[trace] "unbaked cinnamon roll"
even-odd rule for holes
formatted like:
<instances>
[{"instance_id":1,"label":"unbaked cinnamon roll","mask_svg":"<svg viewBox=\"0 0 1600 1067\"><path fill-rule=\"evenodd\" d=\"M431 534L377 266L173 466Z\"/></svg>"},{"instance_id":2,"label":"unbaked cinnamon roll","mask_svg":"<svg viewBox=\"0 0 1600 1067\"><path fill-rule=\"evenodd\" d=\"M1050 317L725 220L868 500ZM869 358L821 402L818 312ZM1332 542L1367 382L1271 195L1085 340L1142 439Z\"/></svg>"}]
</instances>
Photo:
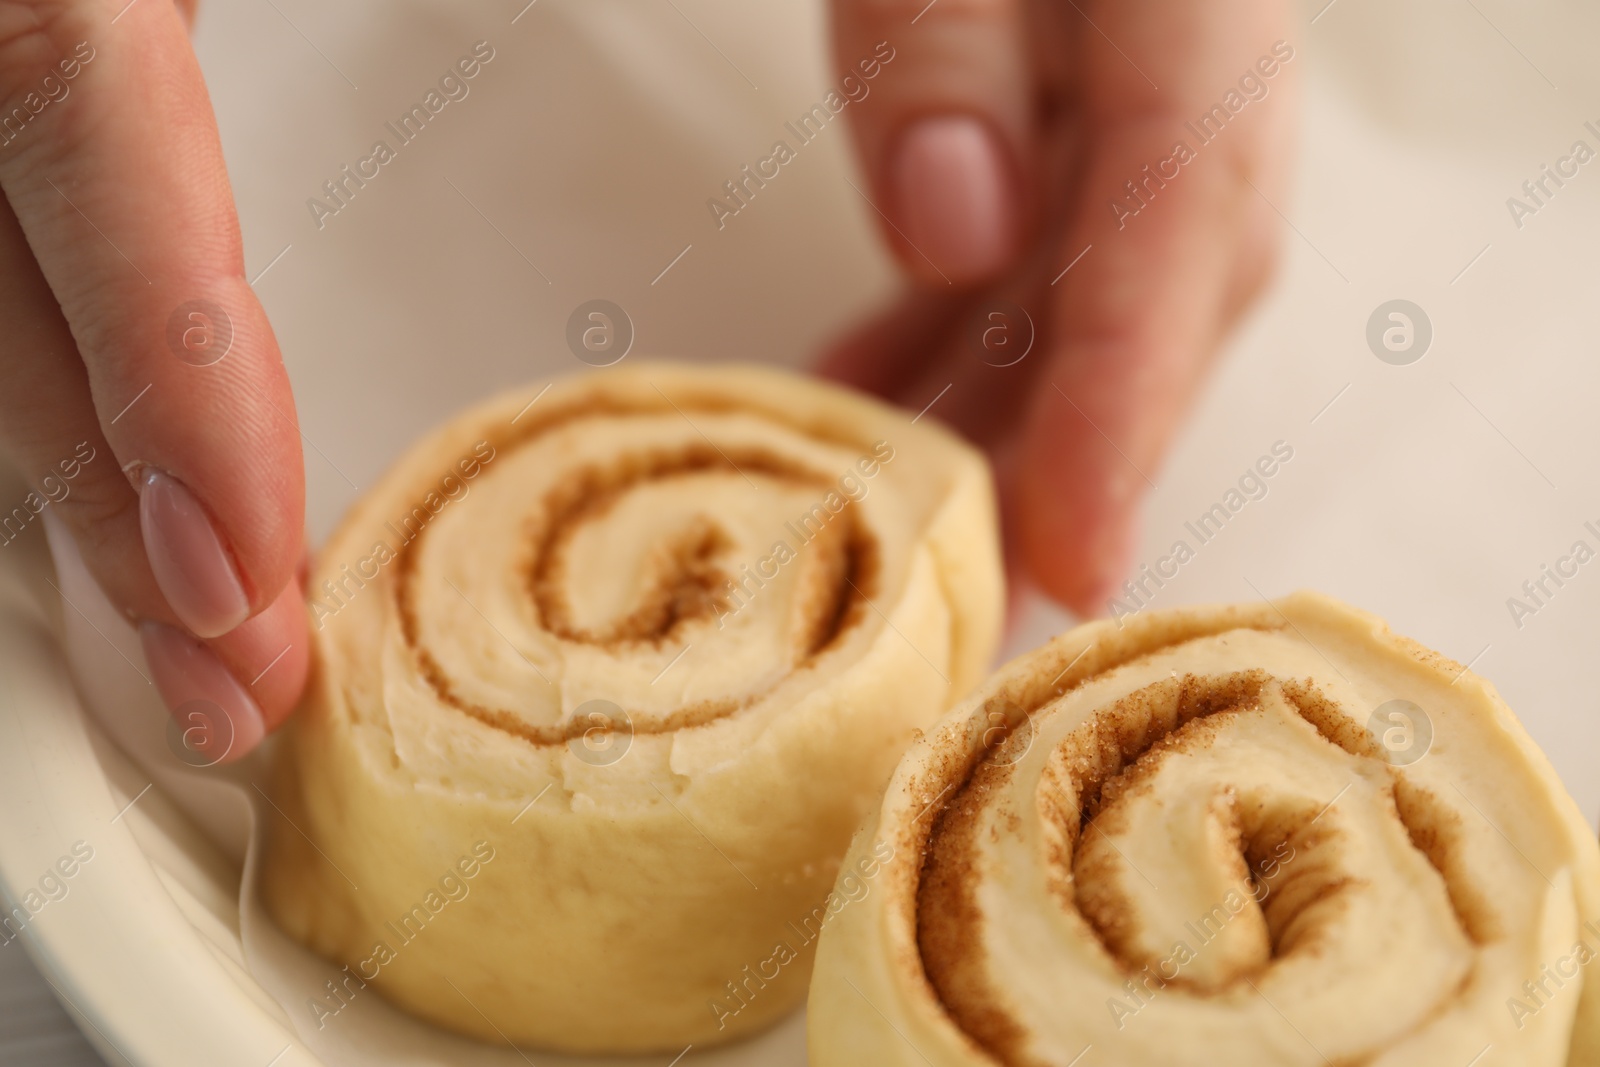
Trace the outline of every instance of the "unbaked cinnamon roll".
<instances>
[{"instance_id":1,"label":"unbaked cinnamon roll","mask_svg":"<svg viewBox=\"0 0 1600 1067\"><path fill-rule=\"evenodd\" d=\"M811 946L793 933L825 898L853 830L870 809L906 743L980 680L996 645L1003 595L991 485L982 457L946 431L845 390L774 370L644 363L508 395L461 415L420 442L355 507L324 550L311 581L315 676L280 755L263 889L271 913L286 930L395 1003L428 1020L485 1039L580 1051L677 1051L747 1033L789 1011L805 994ZM338 1013L337 990L309 1010Z\"/></svg>"},{"instance_id":2,"label":"unbaked cinnamon roll","mask_svg":"<svg viewBox=\"0 0 1600 1067\"><path fill-rule=\"evenodd\" d=\"M1011 663L912 747L844 862L859 880L863 861L875 874L823 931L812 982L809 1027L813 1067L969 1067L1366 1065L1373 1067L1550 1067L1600 1063L1600 850L1552 769L1490 685L1444 657L1391 633L1380 620L1318 595L1300 594L1272 604L1153 613L1080 627Z\"/></svg>"}]
</instances>

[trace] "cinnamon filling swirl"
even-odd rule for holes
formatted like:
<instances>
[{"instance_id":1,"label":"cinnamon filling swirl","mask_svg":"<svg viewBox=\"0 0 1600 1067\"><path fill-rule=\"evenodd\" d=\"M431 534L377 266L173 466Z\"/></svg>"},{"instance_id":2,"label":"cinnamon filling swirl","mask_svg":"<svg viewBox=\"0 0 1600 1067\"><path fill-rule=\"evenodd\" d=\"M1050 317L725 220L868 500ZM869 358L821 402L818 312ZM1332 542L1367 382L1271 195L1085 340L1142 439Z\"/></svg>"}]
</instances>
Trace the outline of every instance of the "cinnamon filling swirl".
<instances>
[{"instance_id":1,"label":"cinnamon filling swirl","mask_svg":"<svg viewBox=\"0 0 1600 1067\"><path fill-rule=\"evenodd\" d=\"M819 501L773 531L775 542L807 557L790 598L793 669L803 669L860 622L878 586L879 544L852 501L832 488L837 479L763 448L723 449L707 443L637 451L565 472L522 520L524 549L517 566L536 627L553 638L621 656L692 640L694 633L734 613L741 590L748 594L775 575L736 557L737 542L713 514L696 510L678 527L658 531L630 585L628 602L612 617L580 621L570 591L593 579L574 562L587 538L634 495L649 492L690 495L706 479L741 480L753 489L775 485ZM539 745L560 745L584 734L589 725L580 718L552 725L533 724L515 710L488 705L466 696L420 635L416 565L435 526L428 526L398 552L395 598L402 636L423 677L441 702ZM664 713L627 708L634 733L664 733L709 723L766 697L775 682L737 698L698 702ZM512 517L496 514L483 521L510 522ZM566 425L575 414L550 421Z\"/></svg>"},{"instance_id":2,"label":"cinnamon filling swirl","mask_svg":"<svg viewBox=\"0 0 1600 1067\"><path fill-rule=\"evenodd\" d=\"M1489 934L1468 884L1456 886L1453 820L1438 810L1430 793L1382 761L1381 750L1366 734L1350 730L1311 680L1280 681L1260 669L1224 675L1167 677L1117 700L1071 731L1048 756L1034 792L1044 836L1046 882L1057 905L1083 926L1127 979L1143 977L1144 996L1166 990L1194 997L1220 996L1261 976L1274 962L1319 955L1340 919L1359 907L1364 878L1348 869L1348 834L1362 830L1329 816L1332 806L1304 793L1277 794L1247 780L1216 782L1192 820L1197 827L1187 904L1160 901L1161 890L1136 868L1125 839L1184 821L1173 814L1164 778L1173 764L1205 762L1214 751L1254 732L1281 732L1290 745L1313 743L1298 724L1315 731L1335 763L1337 751L1366 765L1361 768L1386 817L1401 825L1414 850L1438 873L1438 888L1452 904L1460 938L1480 941ZM986 798L1008 794L1032 733L1013 726L932 820L917 897L917 936L926 973L949 1015L1001 1064L1027 1064L1025 1028L1008 1010L1008 998L988 981L980 938L984 915L976 900L976 838L993 824L1016 824L1015 813L981 818Z\"/></svg>"},{"instance_id":3,"label":"cinnamon filling swirl","mask_svg":"<svg viewBox=\"0 0 1600 1067\"><path fill-rule=\"evenodd\" d=\"M1600 982L1581 968L1600 953L1600 847L1548 765L1492 688L1459 665L1389 631L1378 619L1312 593L1268 604L1159 612L1083 626L1010 663L909 752L848 860L883 842L908 861L890 869L882 893L843 913L821 940L811 1002L813 1064L828 1067L868 1061L896 1067L1062 1067L1089 1063L1205 1067L1218 1063L1307 1067L1567 1067L1600 1059Z\"/></svg>"}]
</instances>

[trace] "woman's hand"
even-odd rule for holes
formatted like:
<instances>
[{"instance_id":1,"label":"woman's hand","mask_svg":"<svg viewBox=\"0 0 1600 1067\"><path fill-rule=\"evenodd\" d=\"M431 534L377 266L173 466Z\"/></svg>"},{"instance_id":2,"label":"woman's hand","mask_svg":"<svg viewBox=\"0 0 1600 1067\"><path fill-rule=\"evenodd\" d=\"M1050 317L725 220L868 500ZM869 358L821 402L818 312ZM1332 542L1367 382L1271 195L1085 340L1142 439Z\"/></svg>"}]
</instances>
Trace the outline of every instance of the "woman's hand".
<instances>
[{"instance_id":1,"label":"woman's hand","mask_svg":"<svg viewBox=\"0 0 1600 1067\"><path fill-rule=\"evenodd\" d=\"M990 449L996 461L1006 510L1009 555L1047 592L1082 613L1099 612L1127 568L1136 540L1136 510L1220 340L1269 275L1292 124L1296 56L1281 0L834 0L834 50L840 70L853 73L882 41L895 51L849 116L884 237L915 286L895 307L839 344L823 361L823 372L920 409L950 386L931 411ZM1038 335L1024 359L1007 367L1027 342L1029 318Z\"/></svg>"},{"instance_id":2,"label":"woman's hand","mask_svg":"<svg viewBox=\"0 0 1600 1067\"><path fill-rule=\"evenodd\" d=\"M0 501L0 541L13 540L47 505L69 530L98 584L140 630L154 682L203 755L237 759L288 714L305 681L307 623L295 573L303 551L303 469L293 399L271 328L244 275L240 234L210 102L186 32L188 8L160 0L0 2L0 447L35 487L28 500Z\"/></svg>"}]
</instances>

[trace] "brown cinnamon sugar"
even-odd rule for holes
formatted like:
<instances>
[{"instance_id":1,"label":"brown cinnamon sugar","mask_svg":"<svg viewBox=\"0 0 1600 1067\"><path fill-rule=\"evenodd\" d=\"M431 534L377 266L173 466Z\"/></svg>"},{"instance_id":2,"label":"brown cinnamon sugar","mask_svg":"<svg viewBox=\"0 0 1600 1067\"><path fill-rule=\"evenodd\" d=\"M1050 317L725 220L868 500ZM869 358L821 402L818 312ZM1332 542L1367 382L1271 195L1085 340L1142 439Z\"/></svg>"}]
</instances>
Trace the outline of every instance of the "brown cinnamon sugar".
<instances>
[{"instance_id":1,"label":"brown cinnamon sugar","mask_svg":"<svg viewBox=\"0 0 1600 1067\"><path fill-rule=\"evenodd\" d=\"M674 639L684 624L726 610L727 575L716 563L731 543L725 532L708 517L702 516L655 547L634 609L601 630L585 630L572 623L570 606L564 594L564 577L572 531L610 506L619 494L611 494L597 499L593 507L564 524L540 557L532 582L533 598L545 628L571 641L610 647L633 642L659 645Z\"/></svg>"},{"instance_id":2,"label":"brown cinnamon sugar","mask_svg":"<svg viewBox=\"0 0 1600 1067\"><path fill-rule=\"evenodd\" d=\"M577 627L563 592L570 538L582 524L602 516L633 488L698 473L728 471L826 491L833 479L766 448L722 449L707 442L671 448L637 449L604 464L571 470L546 496L528 525L525 579L540 625L562 639L616 650L638 645L657 648L678 638L685 626L727 610L729 576L720 566L729 538L708 516L662 542L632 611L600 630ZM876 539L859 519L848 501L833 522L806 546L818 554L799 592L797 666L805 666L860 622L879 582L880 558ZM503 731L542 745L558 745L583 734L586 725L576 722L536 726L509 709L488 707L464 697L419 637L414 590L416 552L433 527L426 528L397 552L394 599L401 632L421 674L440 700ZM514 448L576 418L690 410L743 410L718 398L634 403L599 397L552 411L494 439L500 448ZM771 688L735 700L703 701L660 715L632 714L635 733L662 733L704 725L759 701Z\"/></svg>"},{"instance_id":3,"label":"brown cinnamon sugar","mask_svg":"<svg viewBox=\"0 0 1600 1067\"><path fill-rule=\"evenodd\" d=\"M1149 962L1134 950L1139 920L1115 886L1127 863L1112 847L1090 849L1086 834L1116 834L1123 803L1146 792L1163 759L1210 745L1227 716L1254 709L1269 686L1328 743L1359 759L1382 757L1366 731L1307 678L1280 682L1263 670L1209 677L1183 676L1160 680L1097 711L1048 753L1037 792L1047 884L1066 915L1104 948L1109 959L1130 976ZM1029 1065L1028 1037L1005 992L1005 976L988 974L983 945L983 914L976 901L979 828L1006 820L985 815L1016 769L991 746L970 753L969 765L948 767L956 786L930 826L915 895L915 926L924 977L951 1019L975 1043L1006 1067ZM1245 804L1229 792L1220 824L1231 829L1233 875L1248 889L1254 922L1262 925L1263 941L1190 995L1218 993L1288 954L1318 954L1323 933L1346 905L1347 891L1359 885L1342 871L1339 828L1315 806ZM1458 852L1459 821L1431 796L1385 766L1394 779L1394 815L1444 882L1460 924L1475 941L1492 935L1491 909L1474 898ZM990 699L1000 712L1025 692L1038 699L1024 714L1034 715L1060 691L1042 693L1029 677ZM1265 887L1257 881L1258 861L1287 845L1301 860L1276 870ZM1115 652L1069 680L1072 686L1119 666ZM1133 659L1161 651L1146 644ZM1177 633L1177 642L1206 634ZM1193 987L1189 975L1176 980Z\"/></svg>"}]
</instances>

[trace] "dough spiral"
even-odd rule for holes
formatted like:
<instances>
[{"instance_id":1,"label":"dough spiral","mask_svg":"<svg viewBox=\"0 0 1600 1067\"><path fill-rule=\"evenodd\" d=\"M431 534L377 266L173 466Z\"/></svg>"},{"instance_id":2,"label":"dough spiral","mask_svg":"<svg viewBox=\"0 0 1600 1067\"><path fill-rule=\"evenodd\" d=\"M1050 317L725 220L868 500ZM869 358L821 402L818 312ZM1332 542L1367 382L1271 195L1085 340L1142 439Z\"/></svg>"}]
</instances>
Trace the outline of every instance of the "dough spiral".
<instances>
[{"instance_id":1,"label":"dough spiral","mask_svg":"<svg viewBox=\"0 0 1600 1067\"><path fill-rule=\"evenodd\" d=\"M892 853L871 893L842 910L822 935L809 1005L813 1067L1119 1064L1421 1067L1548 1067L1600 1063L1600 976L1586 965L1600 954L1600 849L1551 768L1489 684L1361 613L1315 594L1299 594L1274 604L1156 613L1080 627L1011 663L911 749L846 859Z\"/></svg>"},{"instance_id":2,"label":"dough spiral","mask_svg":"<svg viewBox=\"0 0 1600 1067\"><path fill-rule=\"evenodd\" d=\"M983 459L944 430L838 388L778 371L648 363L598 372L497 399L458 417L417 444L353 509L323 552L311 581L316 674L275 768L275 818L262 880L268 908L282 927L416 1015L476 1036L576 1051L679 1050L753 1031L789 1010L804 994L810 951L771 966L774 941L825 897L853 829L870 808L904 745L978 681L996 644L1003 598L991 486ZM449 871L461 899L432 892Z\"/></svg>"}]
</instances>

